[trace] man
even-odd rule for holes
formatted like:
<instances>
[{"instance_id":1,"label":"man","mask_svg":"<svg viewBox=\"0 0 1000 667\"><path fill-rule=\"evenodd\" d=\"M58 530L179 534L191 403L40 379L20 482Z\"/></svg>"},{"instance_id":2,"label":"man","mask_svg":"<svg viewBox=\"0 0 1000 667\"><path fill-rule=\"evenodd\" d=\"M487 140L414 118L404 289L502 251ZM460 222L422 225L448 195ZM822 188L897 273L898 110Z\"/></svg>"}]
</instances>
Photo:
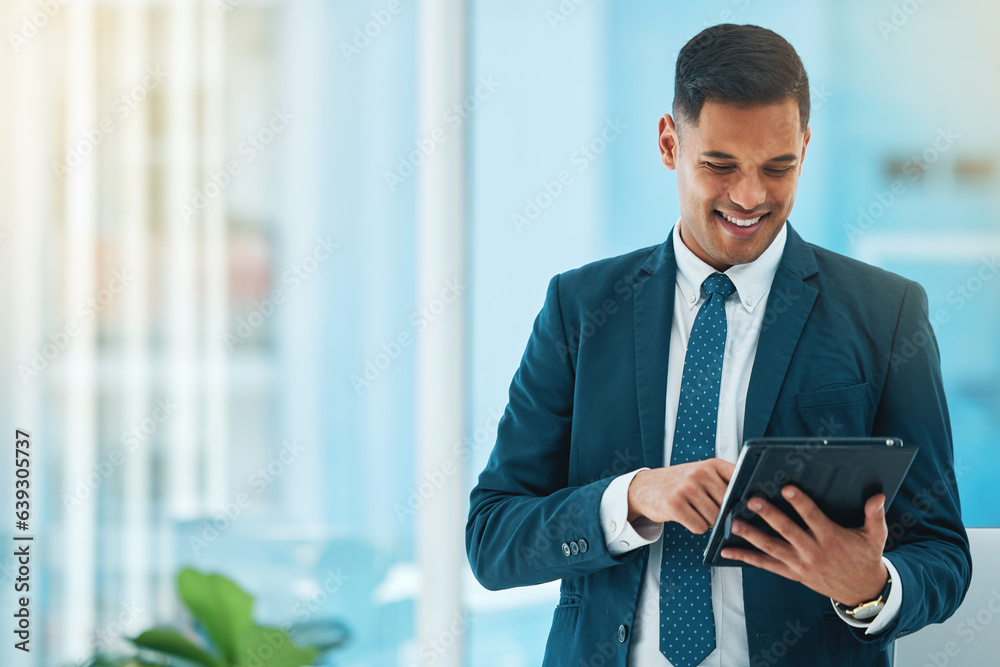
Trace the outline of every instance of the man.
<instances>
[{"instance_id":1,"label":"man","mask_svg":"<svg viewBox=\"0 0 1000 667\"><path fill-rule=\"evenodd\" d=\"M926 293L915 283L804 242L787 223L810 136L808 80L796 52L782 37L758 26L719 25L704 30L684 47L677 58L673 112L658 121L662 163L677 174L681 218L664 244L584 266L553 278L516 375L491 459L472 493L466 540L470 562L479 581L491 590L562 579L544 665L889 665L893 639L949 617L961 603L971 578L971 562L955 484L951 436L936 344L928 322ZM864 527L850 530L831 523L801 491L787 486L782 493L808 527L804 529L765 501L753 508L778 534L772 537L738 521L733 529L761 551L730 550L722 554L746 566L710 569L699 561L743 440L762 436L874 436L895 436L921 449L890 509L880 493L866 501Z\"/></svg>"}]
</instances>

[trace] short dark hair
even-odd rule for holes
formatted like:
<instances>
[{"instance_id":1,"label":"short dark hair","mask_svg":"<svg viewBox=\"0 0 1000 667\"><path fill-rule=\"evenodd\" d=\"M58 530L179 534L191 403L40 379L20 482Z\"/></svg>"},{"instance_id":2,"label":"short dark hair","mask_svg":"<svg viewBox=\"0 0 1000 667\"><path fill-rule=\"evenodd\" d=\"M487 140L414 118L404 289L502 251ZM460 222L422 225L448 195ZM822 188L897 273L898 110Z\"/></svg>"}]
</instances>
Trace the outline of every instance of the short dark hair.
<instances>
[{"instance_id":1,"label":"short dark hair","mask_svg":"<svg viewBox=\"0 0 1000 667\"><path fill-rule=\"evenodd\" d=\"M696 126L704 103L710 101L745 107L778 103L794 97L799 105L801 130L808 125L810 109L809 85L807 75L799 56L789 42L773 31L754 25L719 24L705 29L686 43L677 56L673 110L675 121L690 122Z\"/></svg>"}]
</instances>

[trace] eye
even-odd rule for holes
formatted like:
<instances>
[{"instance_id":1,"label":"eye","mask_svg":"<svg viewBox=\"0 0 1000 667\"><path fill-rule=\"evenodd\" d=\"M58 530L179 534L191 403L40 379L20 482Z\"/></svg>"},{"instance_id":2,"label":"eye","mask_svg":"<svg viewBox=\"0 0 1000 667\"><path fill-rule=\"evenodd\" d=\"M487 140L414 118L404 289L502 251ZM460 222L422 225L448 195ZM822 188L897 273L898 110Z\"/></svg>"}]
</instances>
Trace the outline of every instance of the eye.
<instances>
[{"instance_id":1,"label":"eye","mask_svg":"<svg viewBox=\"0 0 1000 667\"><path fill-rule=\"evenodd\" d=\"M784 175L790 172L795 166L790 166L783 169L767 168L766 170L769 174L773 175L778 176Z\"/></svg>"},{"instance_id":2,"label":"eye","mask_svg":"<svg viewBox=\"0 0 1000 667\"><path fill-rule=\"evenodd\" d=\"M733 165L722 165L714 163L708 162L703 163L709 168L714 171L718 172L723 173L733 170Z\"/></svg>"}]
</instances>

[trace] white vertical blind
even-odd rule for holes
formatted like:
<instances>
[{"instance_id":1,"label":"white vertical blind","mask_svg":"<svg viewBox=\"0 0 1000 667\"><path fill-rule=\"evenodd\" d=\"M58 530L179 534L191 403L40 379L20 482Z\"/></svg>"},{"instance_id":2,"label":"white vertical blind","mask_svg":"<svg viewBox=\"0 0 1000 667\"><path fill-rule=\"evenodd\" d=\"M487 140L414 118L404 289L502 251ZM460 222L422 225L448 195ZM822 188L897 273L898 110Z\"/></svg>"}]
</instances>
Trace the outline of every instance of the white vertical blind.
<instances>
[{"instance_id":1,"label":"white vertical blind","mask_svg":"<svg viewBox=\"0 0 1000 667\"><path fill-rule=\"evenodd\" d=\"M465 487L461 472L452 477L428 498L418 517L417 550L423 585L417 608L417 639L420 646L438 646L446 635L455 643L447 652L420 651L421 664L455 667L464 663L464 637L452 630L462 613L460 575L464 565L464 527ZM450 462L455 465L452 444L461 440L466 412L465 369L465 308L463 295L417 340L417 410L418 484ZM463 283L465 271L465 223L464 134L460 133L437 148L438 154L419 169L417 189L417 304L429 304L439 297L446 280ZM439 128L445 109L465 97L465 0L429 0L418 7L418 137L428 137Z\"/></svg>"},{"instance_id":2,"label":"white vertical blind","mask_svg":"<svg viewBox=\"0 0 1000 667\"><path fill-rule=\"evenodd\" d=\"M219 196L210 201L200 218L205 249L204 260L205 300L204 308L205 398L205 445L206 507L215 512L229 498L228 481L229 436L227 418L227 350L225 346L226 316L229 311L226 246L226 211L227 191L223 188ZM224 48L226 20L217 14L214 3L202 2L203 50L201 61L202 79L202 145L204 153L204 175L223 173L225 168L224 117L224 98L226 90Z\"/></svg>"},{"instance_id":3,"label":"white vertical blind","mask_svg":"<svg viewBox=\"0 0 1000 667\"><path fill-rule=\"evenodd\" d=\"M195 283L198 264L197 227L203 224L202 214L185 219L180 208L182 204L191 204L197 181L195 69L198 31L196 6L193 0L174 0L166 6L169 13L168 42L168 78L164 85L166 92L166 135L164 149L166 157L166 181L163 217L167 248L167 268L165 273L167 352L169 360L169 395L178 402L179 408L168 424L167 455L167 505L169 516L174 519L192 518L202 509L200 489L198 411L200 403L195 373L198 299Z\"/></svg>"},{"instance_id":4,"label":"white vertical blind","mask_svg":"<svg viewBox=\"0 0 1000 667\"><path fill-rule=\"evenodd\" d=\"M122 294L122 308L127 315L123 319L123 369L121 390L123 428L129 429L149 418L153 405L150 386L149 339L150 241L150 152L148 106L152 102L148 100L122 122L118 146L118 175L120 187L115 190L120 206L119 220L122 241L121 266L132 281ZM125 632L134 636L152 621L151 554L152 440L148 438L125 446L123 496L123 549L127 557L123 559L124 598L141 613L127 617ZM144 2L132 1L122 6L116 44L117 86L118 90L131 90L147 76L146 68L155 65L152 61L148 42L147 7ZM124 445L119 436L111 441L112 448Z\"/></svg>"},{"instance_id":5,"label":"white vertical blind","mask_svg":"<svg viewBox=\"0 0 1000 667\"><path fill-rule=\"evenodd\" d=\"M65 359L64 407L62 439L63 487L68 492L93 471L97 458L95 368L98 319L81 323L79 332L62 352ZM75 659L87 653L96 623L96 550L97 502L83 502L68 516L64 512L63 533L63 635L58 659ZM57 315L57 327L77 320L77 305L95 296L97 197L97 158L92 152L65 176L65 229L62 246L64 271L63 282L66 299ZM96 108L95 9L93 0L78 0L65 7L68 24L66 59L66 130L68 143L78 141L98 127Z\"/></svg>"}]
</instances>

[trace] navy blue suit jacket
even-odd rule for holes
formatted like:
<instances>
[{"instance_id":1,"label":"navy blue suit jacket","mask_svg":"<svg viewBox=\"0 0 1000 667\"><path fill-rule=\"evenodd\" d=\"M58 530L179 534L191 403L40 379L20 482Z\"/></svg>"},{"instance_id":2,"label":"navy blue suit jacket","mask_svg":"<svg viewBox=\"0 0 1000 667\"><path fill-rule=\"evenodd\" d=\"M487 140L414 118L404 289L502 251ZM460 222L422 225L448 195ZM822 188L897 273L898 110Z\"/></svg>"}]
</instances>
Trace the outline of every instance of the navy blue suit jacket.
<instances>
[{"instance_id":1,"label":"navy blue suit jacket","mask_svg":"<svg viewBox=\"0 0 1000 667\"><path fill-rule=\"evenodd\" d=\"M472 493L466 536L468 556L475 575L486 588L499 589L562 580L543 665L625 665L649 546L615 557L607 549L599 521L601 495L614 477L635 468L664 466L665 392L676 270L671 237L664 244L586 265L553 278L512 384L494 450ZM921 449L886 517L890 534L885 551L898 569L904 592L901 610L892 625L874 638L838 619L828 599L796 583L755 568L744 568L744 592L750 665L888 665L891 641L951 615L962 601L971 577L971 560L955 482L951 432L941 376L938 348L928 320L926 293L914 282L804 242L789 226L786 246L771 288L747 395L743 438L766 436L896 436Z\"/></svg>"}]
</instances>

